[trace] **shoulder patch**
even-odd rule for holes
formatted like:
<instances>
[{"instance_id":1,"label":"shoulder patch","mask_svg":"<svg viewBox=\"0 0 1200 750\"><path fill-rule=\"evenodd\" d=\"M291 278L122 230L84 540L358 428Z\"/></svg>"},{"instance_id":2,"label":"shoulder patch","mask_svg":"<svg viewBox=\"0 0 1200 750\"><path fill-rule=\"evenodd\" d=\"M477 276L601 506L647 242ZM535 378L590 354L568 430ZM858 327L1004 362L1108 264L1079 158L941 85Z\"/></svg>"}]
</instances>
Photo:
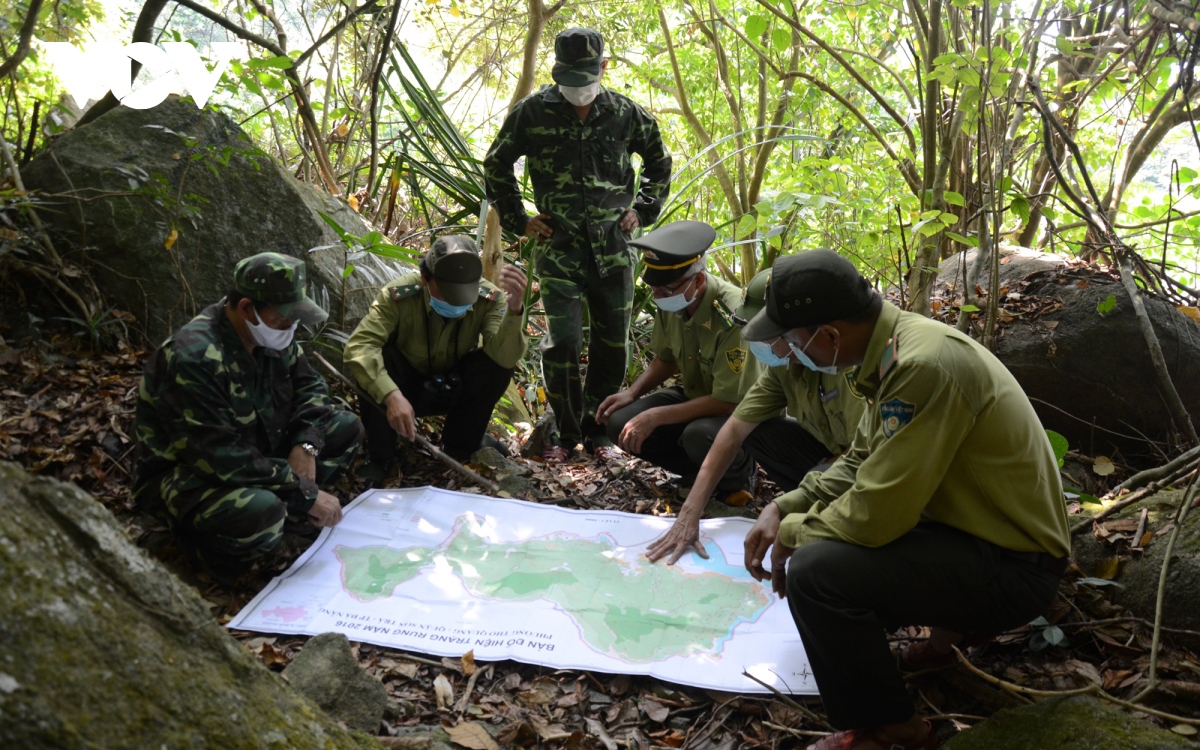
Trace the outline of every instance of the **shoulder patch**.
<instances>
[{"instance_id":1,"label":"shoulder patch","mask_svg":"<svg viewBox=\"0 0 1200 750\"><path fill-rule=\"evenodd\" d=\"M482 285L479 287L479 297L488 301L494 301L500 298L503 293L497 289L490 289Z\"/></svg>"},{"instance_id":2,"label":"shoulder patch","mask_svg":"<svg viewBox=\"0 0 1200 750\"><path fill-rule=\"evenodd\" d=\"M726 329L731 329L734 325L732 318L732 310L725 304L723 300L718 297L714 301L713 305L718 317L721 321Z\"/></svg>"},{"instance_id":3,"label":"shoulder patch","mask_svg":"<svg viewBox=\"0 0 1200 750\"><path fill-rule=\"evenodd\" d=\"M915 405L914 405L897 398L880 404L880 412L883 432L886 438L894 436L899 430L912 421L915 414Z\"/></svg>"},{"instance_id":4,"label":"shoulder patch","mask_svg":"<svg viewBox=\"0 0 1200 750\"><path fill-rule=\"evenodd\" d=\"M390 288L390 296L393 301L397 302L403 299L420 295L421 291L421 286L418 282L417 284L398 285Z\"/></svg>"},{"instance_id":5,"label":"shoulder patch","mask_svg":"<svg viewBox=\"0 0 1200 750\"><path fill-rule=\"evenodd\" d=\"M882 356L879 371L879 377L881 382L897 363L898 349L898 343L894 337L888 340Z\"/></svg>"},{"instance_id":6,"label":"shoulder patch","mask_svg":"<svg viewBox=\"0 0 1200 750\"><path fill-rule=\"evenodd\" d=\"M853 376L851 370L844 373L844 377L848 390L851 394L853 396L859 400L864 400L865 397L858 388L856 379Z\"/></svg>"},{"instance_id":7,"label":"shoulder patch","mask_svg":"<svg viewBox=\"0 0 1200 750\"><path fill-rule=\"evenodd\" d=\"M748 354L747 350L735 347L725 352L725 358L731 370L736 374L740 375L746 363Z\"/></svg>"}]
</instances>

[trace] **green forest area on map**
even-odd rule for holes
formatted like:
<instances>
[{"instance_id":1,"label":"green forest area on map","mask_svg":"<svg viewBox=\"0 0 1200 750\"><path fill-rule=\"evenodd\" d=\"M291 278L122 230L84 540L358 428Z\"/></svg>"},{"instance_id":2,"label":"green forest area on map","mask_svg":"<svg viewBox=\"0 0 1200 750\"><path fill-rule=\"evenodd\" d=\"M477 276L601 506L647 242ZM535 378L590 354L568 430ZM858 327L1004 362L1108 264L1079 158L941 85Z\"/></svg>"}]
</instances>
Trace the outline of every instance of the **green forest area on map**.
<instances>
[{"instance_id":1,"label":"green forest area on map","mask_svg":"<svg viewBox=\"0 0 1200 750\"><path fill-rule=\"evenodd\" d=\"M716 572L688 572L674 566L648 564L643 558L634 564L615 557L616 544L608 537L587 539L562 534L516 542L493 542L472 532L464 518L459 518L448 541L436 547L394 548L378 545L355 548L339 546L333 550L343 567L343 587L351 596L366 603L392 596L396 589L443 559L472 596L506 602L550 601L577 623L586 644L598 651L633 664L704 652L716 653L738 623L755 620L772 601L764 589L750 578L738 579Z\"/></svg>"}]
</instances>

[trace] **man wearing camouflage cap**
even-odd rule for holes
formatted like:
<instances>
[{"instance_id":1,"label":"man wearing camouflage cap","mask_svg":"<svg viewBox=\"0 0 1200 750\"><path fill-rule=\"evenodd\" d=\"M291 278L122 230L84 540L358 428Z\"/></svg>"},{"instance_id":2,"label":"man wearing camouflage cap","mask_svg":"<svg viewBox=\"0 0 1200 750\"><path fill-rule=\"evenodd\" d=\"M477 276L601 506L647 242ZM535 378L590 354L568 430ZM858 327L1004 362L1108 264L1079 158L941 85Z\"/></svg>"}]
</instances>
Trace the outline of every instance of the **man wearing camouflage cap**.
<instances>
[{"instance_id":1,"label":"man wearing camouflage cap","mask_svg":"<svg viewBox=\"0 0 1200 750\"><path fill-rule=\"evenodd\" d=\"M909 646L903 661L918 668L953 660L952 646L978 644L986 635L1026 624L1053 602L1071 550L1065 503L1054 453L1035 412L1013 376L990 352L952 327L887 305L848 261L829 250L811 250L775 262L765 308L742 329L744 338L786 348L807 366L818 370L853 365L857 389L867 398L867 410L846 453L825 472L809 474L797 489L768 504L745 540L745 566L758 581L770 579L776 593L787 598L831 724L841 730L815 743L818 750L931 749L938 738L915 711L886 640L885 625L930 625L931 638Z\"/></svg>"},{"instance_id":2,"label":"man wearing camouflage cap","mask_svg":"<svg viewBox=\"0 0 1200 750\"><path fill-rule=\"evenodd\" d=\"M555 41L556 63L551 74L557 85L545 87L513 106L483 162L487 194L499 213L505 230L538 240L535 262L550 330L542 342L544 380L559 432L558 443L547 447L542 456L549 461L562 461L578 441L595 450L612 445L595 418L598 402L621 387L627 364L627 344L633 293L633 260L626 240L637 227L655 222L670 189L671 160L653 117L628 98L600 86L607 64L601 34L591 29L574 28L561 32ZM512 165L524 156L538 213L531 218L527 215ZM587 384L581 384L579 362L583 347L582 324L585 303L590 320ZM640 184L636 188L632 154L641 156Z\"/></svg>"},{"instance_id":3,"label":"man wearing camouflage cap","mask_svg":"<svg viewBox=\"0 0 1200 750\"><path fill-rule=\"evenodd\" d=\"M856 389L851 366L818 371L803 365L780 339L772 347L761 341L749 342L748 348L765 368L719 432L706 455L696 479L670 530L647 548L647 557L652 562L669 555L667 564L673 564L690 549L705 558L709 557L700 541L699 523L708 499L728 469L744 450L785 493L794 490L808 472L825 470L849 445L866 406L865 397ZM758 273L745 290L741 306L735 312L734 321L743 326L764 307L771 269Z\"/></svg>"},{"instance_id":4,"label":"man wearing camouflage cap","mask_svg":"<svg viewBox=\"0 0 1200 750\"><path fill-rule=\"evenodd\" d=\"M241 260L235 270L233 287L225 298L204 310L167 340L147 365L140 387L135 421L140 451L132 493L140 505L165 518L191 556L220 581L228 584L248 569L253 559L276 548L286 519L319 527L336 525L342 516L340 500L317 486L330 484L352 461L363 438L362 424L354 414L335 408L323 378L313 370L293 336L299 324L318 326L328 315L306 295L304 261L276 253L263 253Z\"/></svg>"},{"instance_id":5,"label":"man wearing camouflage cap","mask_svg":"<svg viewBox=\"0 0 1200 750\"><path fill-rule=\"evenodd\" d=\"M715 239L715 230L704 222L685 220L665 225L630 243L642 251L645 268L642 279L651 289L657 309L650 346L655 355L652 362L627 390L608 396L599 407L599 419L607 424L608 436L626 451L677 474L694 478L718 431L757 378L761 367L742 341L739 328L733 323L732 310L739 305L741 289L705 272L704 254ZM741 450L716 484L717 495L730 505L745 505L753 493L754 461ZM650 392L678 372L682 384Z\"/></svg>"},{"instance_id":6,"label":"man wearing camouflage cap","mask_svg":"<svg viewBox=\"0 0 1200 750\"><path fill-rule=\"evenodd\" d=\"M524 295L528 280L519 268L509 265L502 269L498 287L482 278L482 263L477 246L469 236L450 236L437 239L421 260L419 270L400 277L385 285L351 336L345 350L345 360L365 395L361 400L370 462L359 470L359 476L372 485L382 481L395 455L397 433L410 441L416 436L416 416L446 415L441 439L448 455L464 460L484 444L486 428L497 402L504 393L527 344L524 326ZM501 447L494 439L487 444Z\"/></svg>"}]
</instances>

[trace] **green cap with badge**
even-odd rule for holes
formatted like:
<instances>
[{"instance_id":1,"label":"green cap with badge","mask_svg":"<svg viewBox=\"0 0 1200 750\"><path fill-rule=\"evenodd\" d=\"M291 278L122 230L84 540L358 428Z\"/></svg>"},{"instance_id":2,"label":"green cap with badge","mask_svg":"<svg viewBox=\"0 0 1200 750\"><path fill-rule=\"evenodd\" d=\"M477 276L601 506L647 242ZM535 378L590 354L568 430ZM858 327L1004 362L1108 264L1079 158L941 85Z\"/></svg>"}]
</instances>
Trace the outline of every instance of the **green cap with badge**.
<instances>
[{"instance_id":1,"label":"green cap with badge","mask_svg":"<svg viewBox=\"0 0 1200 750\"><path fill-rule=\"evenodd\" d=\"M766 290L769 284L772 269L768 268L758 273L743 290L742 300L741 304L734 313L734 322L741 326L743 326L763 309L766 303Z\"/></svg>"},{"instance_id":2,"label":"green cap with badge","mask_svg":"<svg viewBox=\"0 0 1200 750\"><path fill-rule=\"evenodd\" d=\"M850 318L867 310L876 295L870 284L849 261L828 249L820 248L777 259L766 287L766 305L741 331L746 341L762 341L774 338L792 329L808 327Z\"/></svg>"},{"instance_id":3,"label":"green cap with badge","mask_svg":"<svg viewBox=\"0 0 1200 750\"><path fill-rule=\"evenodd\" d=\"M707 223L693 220L681 220L660 227L634 240L629 240L628 245L640 250L645 268L641 278L649 286L667 286L683 277L691 265L703 256L716 238L715 229Z\"/></svg>"},{"instance_id":4,"label":"green cap with badge","mask_svg":"<svg viewBox=\"0 0 1200 750\"><path fill-rule=\"evenodd\" d=\"M265 252L242 259L236 266L234 276L234 288L247 298L274 308L276 312L291 321L310 326L320 325L329 315L306 295L306 267L303 260L279 253Z\"/></svg>"},{"instance_id":5,"label":"green cap with badge","mask_svg":"<svg viewBox=\"0 0 1200 750\"><path fill-rule=\"evenodd\" d=\"M555 40L556 61L551 72L551 76L555 82L563 86L576 87L585 86L598 80L602 69L604 47L602 38L599 32L588 28L571 28L559 33Z\"/></svg>"},{"instance_id":6,"label":"green cap with badge","mask_svg":"<svg viewBox=\"0 0 1200 750\"><path fill-rule=\"evenodd\" d=\"M482 273L482 263L477 245L471 237L463 235L452 235L438 238L422 259L422 264L429 275L436 280L439 293L447 303L457 306L471 304L479 298Z\"/></svg>"}]
</instances>

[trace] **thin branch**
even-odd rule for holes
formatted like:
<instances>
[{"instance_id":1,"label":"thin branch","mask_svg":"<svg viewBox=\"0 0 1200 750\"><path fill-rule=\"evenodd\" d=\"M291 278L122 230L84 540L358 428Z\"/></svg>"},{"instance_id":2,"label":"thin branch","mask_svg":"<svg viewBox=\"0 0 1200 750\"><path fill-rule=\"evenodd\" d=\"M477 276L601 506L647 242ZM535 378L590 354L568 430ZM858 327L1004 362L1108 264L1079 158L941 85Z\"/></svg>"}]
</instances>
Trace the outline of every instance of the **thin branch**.
<instances>
[{"instance_id":1,"label":"thin branch","mask_svg":"<svg viewBox=\"0 0 1200 750\"><path fill-rule=\"evenodd\" d=\"M28 12L19 32L18 42L14 53L0 65L0 78L5 78L17 69L27 56L31 48L31 41L38 19L43 2L43 0L30 0Z\"/></svg>"}]
</instances>

